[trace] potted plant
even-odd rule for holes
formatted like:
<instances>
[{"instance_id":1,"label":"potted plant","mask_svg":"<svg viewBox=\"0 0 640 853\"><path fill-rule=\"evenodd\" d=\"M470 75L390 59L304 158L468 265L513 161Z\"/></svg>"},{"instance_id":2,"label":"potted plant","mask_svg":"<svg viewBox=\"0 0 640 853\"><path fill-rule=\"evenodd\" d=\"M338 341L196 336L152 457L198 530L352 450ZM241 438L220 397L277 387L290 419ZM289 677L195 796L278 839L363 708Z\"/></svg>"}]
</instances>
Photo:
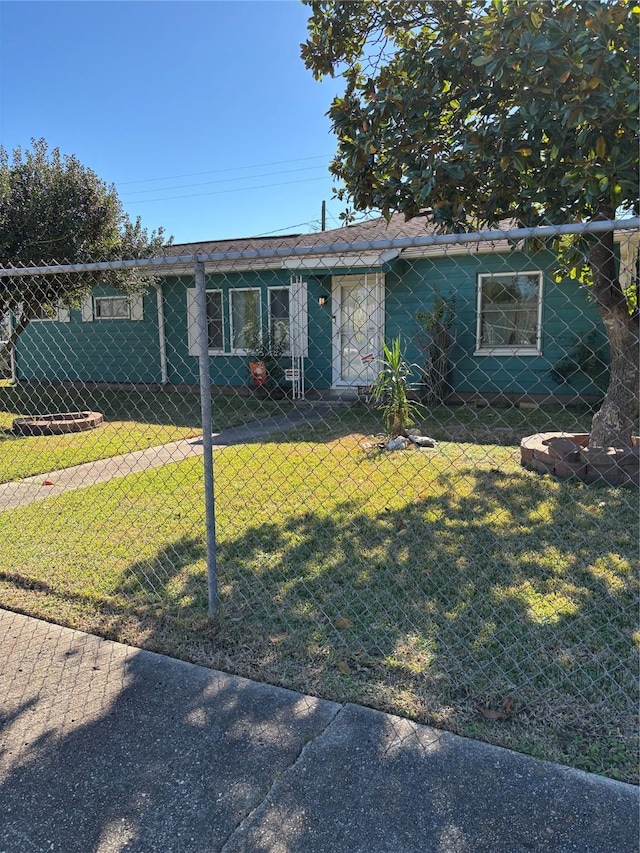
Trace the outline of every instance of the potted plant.
<instances>
[{"instance_id":1,"label":"potted plant","mask_svg":"<svg viewBox=\"0 0 640 853\"><path fill-rule=\"evenodd\" d=\"M249 330L247 336L249 355L249 365L253 386L256 391L261 390L273 395L283 391L284 370L280 362L281 357L286 349L286 340L282 337L278 337L260 329Z\"/></svg>"}]
</instances>

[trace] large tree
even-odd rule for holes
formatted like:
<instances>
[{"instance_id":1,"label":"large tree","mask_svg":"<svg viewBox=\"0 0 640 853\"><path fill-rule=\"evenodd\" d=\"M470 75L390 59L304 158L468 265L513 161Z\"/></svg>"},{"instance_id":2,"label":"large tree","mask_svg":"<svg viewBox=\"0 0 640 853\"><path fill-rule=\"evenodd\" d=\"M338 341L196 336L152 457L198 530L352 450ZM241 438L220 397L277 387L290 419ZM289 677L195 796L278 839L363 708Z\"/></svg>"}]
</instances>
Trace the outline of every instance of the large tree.
<instances>
[{"instance_id":1,"label":"large tree","mask_svg":"<svg viewBox=\"0 0 640 853\"><path fill-rule=\"evenodd\" d=\"M377 209L386 215L398 210L408 218L420 216L444 230L471 231L509 219L523 226L613 219L618 211L638 211L638 5L604 0L473 0L422 2L367 0L359 3L304 0L312 9L301 57L317 78L342 73L346 81L346 94L335 99L329 111L339 148L330 170L347 188L342 193L357 210ZM593 418L591 446L629 446L638 406L639 320L637 286L626 289L620 282L612 231L597 237L554 241L563 266L588 280L610 343L610 382L602 408Z\"/></svg>"},{"instance_id":2,"label":"large tree","mask_svg":"<svg viewBox=\"0 0 640 853\"><path fill-rule=\"evenodd\" d=\"M148 233L139 220L133 221L125 214L114 187L109 187L90 169L82 165L75 156L62 156L58 149L49 150L45 140L32 140L32 150L15 149L11 155L0 146L0 267L14 267L75 264L143 258L156 254L165 243L163 229ZM11 335L3 354L11 350L19 336L34 317L53 312L59 307L76 307L97 281L95 272L27 276L0 276L0 318L12 311L16 317ZM100 272L99 281L110 283L126 293L136 293L151 280L144 270L128 269Z\"/></svg>"}]
</instances>

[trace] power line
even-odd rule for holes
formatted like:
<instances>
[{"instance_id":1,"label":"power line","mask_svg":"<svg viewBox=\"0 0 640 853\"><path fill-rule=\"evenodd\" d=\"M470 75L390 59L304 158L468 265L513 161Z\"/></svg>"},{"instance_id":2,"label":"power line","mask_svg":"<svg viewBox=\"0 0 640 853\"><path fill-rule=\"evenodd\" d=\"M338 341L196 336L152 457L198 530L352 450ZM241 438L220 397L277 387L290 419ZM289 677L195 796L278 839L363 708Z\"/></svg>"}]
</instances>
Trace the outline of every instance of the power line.
<instances>
[{"instance_id":1,"label":"power line","mask_svg":"<svg viewBox=\"0 0 640 853\"><path fill-rule=\"evenodd\" d=\"M313 225L319 221L316 219L305 222L299 223L292 225L273 230L274 231L264 232L254 235L256 237L264 237L273 235L283 231L289 231L290 229Z\"/></svg>"},{"instance_id":2,"label":"power line","mask_svg":"<svg viewBox=\"0 0 640 853\"><path fill-rule=\"evenodd\" d=\"M266 188L271 188L296 184L321 181L327 180L324 176L323 177L303 179L294 181L283 182L266 185L218 190L202 193L189 194L178 196L136 200L128 200L125 204L132 205L169 200L174 200L206 196L220 194L236 193Z\"/></svg>"},{"instance_id":3,"label":"power line","mask_svg":"<svg viewBox=\"0 0 640 853\"><path fill-rule=\"evenodd\" d=\"M191 173L161 177L122 182L117 182L117 186L122 186L140 183L145 183L157 181L169 180L213 174L217 174L246 169L264 168L271 166L321 159L326 159L333 155L314 155L316 156L264 163L213 170L197 173Z\"/></svg>"},{"instance_id":4,"label":"power line","mask_svg":"<svg viewBox=\"0 0 640 853\"><path fill-rule=\"evenodd\" d=\"M318 224L320 220L318 218L305 222L299 223L281 228L268 232L263 232L253 236L258 237L264 237L276 234L282 231L287 231L291 229ZM354 220L353 224L358 224L372 218L377 218L369 213L365 213L359 218ZM346 227L334 215L328 214L329 217L334 220L339 227ZM318 233L321 234L320 230Z\"/></svg>"},{"instance_id":5,"label":"power line","mask_svg":"<svg viewBox=\"0 0 640 853\"><path fill-rule=\"evenodd\" d=\"M241 176L191 184L140 190L122 193L121 196L134 195L152 193L192 187L196 187L214 184L242 181L260 178L264 177L308 171L314 169L324 169L324 166L308 166L295 169L285 170L254 175Z\"/></svg>"}]
</instances>

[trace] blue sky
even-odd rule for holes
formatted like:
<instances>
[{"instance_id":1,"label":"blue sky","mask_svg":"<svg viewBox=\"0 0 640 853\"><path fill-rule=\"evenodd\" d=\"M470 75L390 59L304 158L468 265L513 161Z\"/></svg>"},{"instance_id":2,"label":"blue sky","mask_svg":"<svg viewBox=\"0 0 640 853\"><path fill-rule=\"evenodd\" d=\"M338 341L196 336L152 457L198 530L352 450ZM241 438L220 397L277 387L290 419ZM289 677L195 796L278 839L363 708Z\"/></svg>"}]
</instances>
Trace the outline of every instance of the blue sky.
<instances>
[{"instance_id":1,"label":"blue sky","mask_svg":"<svg viewBox=\"0 0 640 853\"><path fill-rule=\"evenodd\" d=\"M299 57L299 44L305 39L308 8L295 0L246 0L207 2L0 2L0 144L6 148L28 147L31 138L45 137L50 146L77 157L108 183L114 183L127 212L150 229L162 225L177 242L318 229L322 200L327 200L327 227L336 227L344 204L331 199L333 182L327 171L336 146L326 114L333 96L342 90L341 80L316 82Z\"/></svg>"}]
</instances>

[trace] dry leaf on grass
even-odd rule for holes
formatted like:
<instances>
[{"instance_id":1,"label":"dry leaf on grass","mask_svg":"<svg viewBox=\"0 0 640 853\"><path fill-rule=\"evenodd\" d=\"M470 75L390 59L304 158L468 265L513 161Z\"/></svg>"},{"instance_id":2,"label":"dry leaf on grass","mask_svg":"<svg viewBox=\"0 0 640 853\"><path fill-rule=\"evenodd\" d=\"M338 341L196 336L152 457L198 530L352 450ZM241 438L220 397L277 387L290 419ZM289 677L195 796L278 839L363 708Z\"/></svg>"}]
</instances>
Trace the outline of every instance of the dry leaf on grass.
<instances>
[{"instance_id":1,"label":"dry leaf on grass","mask_svg":"<svg viewBox=\"0 0 640 853\"><path fill-rule=\"evenodd\" d=\"M344 629L353 627L353 622L347 618L341 617L336 619L335 623L336 627Z\"/></svg>"},{"instance_id":2,"label":"dry leaf on grass","mask_svg":"<svg viewBox=\"0 0 640 853\"><path fill-rule=\"evenodd\" d=\"M507 719L512 715L512 697L505 697L502 702L500 710L495 710L478 706L477 710L486 720L497 721Z\"/></svg>"}]
</instances>

